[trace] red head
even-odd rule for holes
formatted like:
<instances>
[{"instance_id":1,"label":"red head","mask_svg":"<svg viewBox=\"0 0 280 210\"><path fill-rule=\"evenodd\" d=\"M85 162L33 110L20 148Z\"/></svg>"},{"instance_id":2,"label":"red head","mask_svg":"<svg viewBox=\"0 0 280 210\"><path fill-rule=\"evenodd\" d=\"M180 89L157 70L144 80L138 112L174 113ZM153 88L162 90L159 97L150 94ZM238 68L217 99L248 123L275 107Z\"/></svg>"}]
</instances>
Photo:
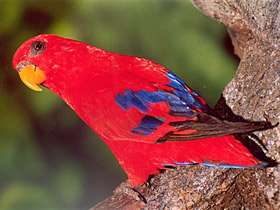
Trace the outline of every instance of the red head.
<instances>
[{"instance_id":1,"label":"red head","mask_svg":"<svg viewBox=\"0 0 280 210\"><path fill-rule=\"evenodd\" d=\"M75 75L79 75L79 79L82 79L83 75L86 77L84 69L87 69L88 60L93 59L95 54L102 54L103 50L94 47L74 40L67 39L54 35L49 35L45 34L34 37L28 40L19 47L14 56L13 61L13 66L18 72L23 82L30 88L36 91L41 91L42 89L37 85L42 84L60 95L61 91L65 90L65 83L68 87L74 84L69 84L64 80L74 81ZM81 68L83 71L80 75Z\"/></svg>"}]
</instances>

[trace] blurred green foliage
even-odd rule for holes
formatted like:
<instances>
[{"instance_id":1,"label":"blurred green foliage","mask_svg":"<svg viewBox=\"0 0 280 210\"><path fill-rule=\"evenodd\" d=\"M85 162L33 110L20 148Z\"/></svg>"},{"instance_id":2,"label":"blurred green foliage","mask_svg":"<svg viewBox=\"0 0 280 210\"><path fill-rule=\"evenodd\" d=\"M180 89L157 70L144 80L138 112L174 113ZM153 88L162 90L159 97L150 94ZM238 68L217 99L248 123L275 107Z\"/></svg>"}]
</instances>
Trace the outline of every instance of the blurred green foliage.
<instances>
[{"instance_id":1,"label":"blurred green foliage","mask_svg":"<svg viewBox=\"0 0 280 210\"><path fill-rule=\"evenodd\" d=\"M152 60L165 66L171 70L185 81L212 105L217 101L224 87L228 83L238 64L226 51L223 45L226 33L226 28L200 13L186 0L89 0L54 1L0 0L0 61L1 65L0 88L0 110L1 115L0 132L0 209L10 210L79 209L88 209L96 203L112 194L112 190L122 181L127 178L109 150L99 138L86 126L65 103L53 93L46 89L41 93L32 92L21 83L11 64L13 53L24 41L38 34L49 33L80 40L113 52L143 57Z\"/></svg>"}]
</instances>

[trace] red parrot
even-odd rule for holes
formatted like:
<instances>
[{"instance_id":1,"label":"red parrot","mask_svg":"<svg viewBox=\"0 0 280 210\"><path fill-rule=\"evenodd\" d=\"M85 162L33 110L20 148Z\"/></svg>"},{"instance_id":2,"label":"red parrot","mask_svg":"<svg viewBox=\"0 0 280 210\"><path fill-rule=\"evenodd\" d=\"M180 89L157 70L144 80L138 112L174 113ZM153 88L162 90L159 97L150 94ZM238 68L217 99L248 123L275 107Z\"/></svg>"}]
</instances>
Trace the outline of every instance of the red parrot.
<instances>
[{"instance_id":1,"label":"red parrot","mask_svg":"<svg viewBox=\"0 0 280 210\"><path fill-rule=\"evenodd\" d=\"M245 146L231 134L242 133L260 129L252 124L240 122L235 123L223 120L216 117L203 99L168 69L152 61L137 57L115 54L81 42L52 35L39 35L23 43L16 52L13 59L13 66L17 70L22 81L30 88L36 91L43 90L37 85L42 85L51 90L62 98L104 141L112 151L129 178L131 186L136 186L145 182L150 175L156 174L168 166L184 165L199 163L212 166L231 167L255 167L266 165L254 157Z\"/></svg>"}]
</instances>

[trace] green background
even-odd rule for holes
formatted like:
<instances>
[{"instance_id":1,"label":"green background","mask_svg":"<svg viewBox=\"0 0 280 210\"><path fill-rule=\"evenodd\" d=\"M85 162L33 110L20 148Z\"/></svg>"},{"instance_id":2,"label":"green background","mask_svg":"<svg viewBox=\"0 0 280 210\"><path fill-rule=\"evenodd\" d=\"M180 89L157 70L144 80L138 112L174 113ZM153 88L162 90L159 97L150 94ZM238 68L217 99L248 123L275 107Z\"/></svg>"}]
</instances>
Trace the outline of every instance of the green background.
<instances>
[{"instance_id":1,"label":"green background","mask_svg":"<svg viewBox=\"0 0 280 210\"><path fill-rule=\"evenodd\" d=\"M0 127L0 209L7 210L84 209L88 209L98 202L111 195L113 190L120 182L125 180L126 176L106 145L92 132L61 99L47 89L40 93L32 91L22 84L11 63L14 52L26 40L38 34L49 33L79 40L110 51L118 53L143 57L164 65L176 74L213 106L218 99L225 85L229 82L237 67L237 62L228 52L231 48L224 26L205 16L201 13L186 0L105 0L39 1L9 0L0 0L1 11L0 16L0 114L1 118Z\"/></svg>"}]
</instances>

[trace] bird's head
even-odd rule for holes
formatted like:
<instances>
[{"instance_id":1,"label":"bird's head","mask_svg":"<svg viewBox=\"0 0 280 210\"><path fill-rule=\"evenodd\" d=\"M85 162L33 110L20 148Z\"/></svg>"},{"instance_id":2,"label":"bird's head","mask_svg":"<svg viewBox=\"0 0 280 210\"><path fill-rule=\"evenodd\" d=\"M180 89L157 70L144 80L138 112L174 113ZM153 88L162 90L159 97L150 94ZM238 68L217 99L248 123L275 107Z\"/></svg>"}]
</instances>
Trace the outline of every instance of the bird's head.
<instances>
[{"instance_id":1,"label":"bird's head","mask_svg":"<svg viewBox=\"0 0 280 210\"><path fill-rule=\"evenodd\" d=\"M13 66L18 72L20 77L24 84L33 90L38 91L42 90L39 85L45 86L57 93L59 92L58 90L63 88L67 83L65 80L69 82L68 84L74 81L77 76L82 77L79 71L82 65L85 70L89 56L92 56L92 52L100 50L100 49L94 47L78 41L67 39L54 35L43 34L32 38L23 43L16 52L13 58Z\"/></svg>"}]
</instances>

